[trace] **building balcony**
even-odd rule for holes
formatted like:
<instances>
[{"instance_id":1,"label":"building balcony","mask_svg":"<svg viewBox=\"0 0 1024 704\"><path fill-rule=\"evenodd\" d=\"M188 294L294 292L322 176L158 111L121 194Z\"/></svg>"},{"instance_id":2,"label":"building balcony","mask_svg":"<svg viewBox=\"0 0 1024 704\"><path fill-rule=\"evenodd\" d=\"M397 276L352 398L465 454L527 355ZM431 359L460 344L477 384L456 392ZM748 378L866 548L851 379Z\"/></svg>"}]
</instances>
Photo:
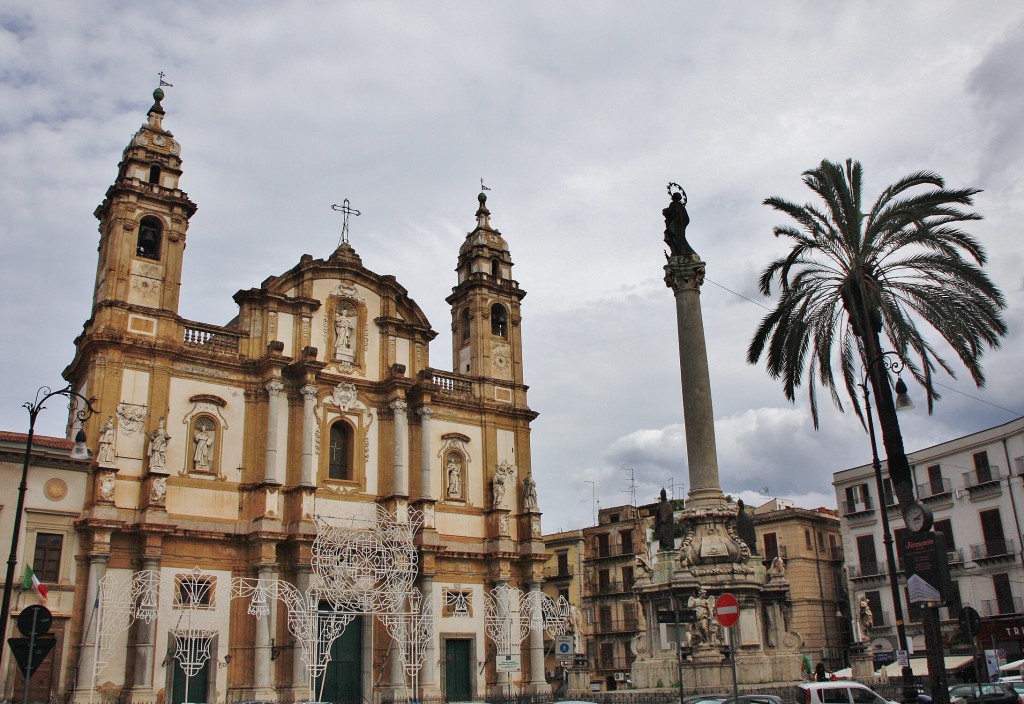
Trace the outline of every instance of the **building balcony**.
<instances>
[{"instance_id":1,"label":"building balcony","mask_svg":"<svg viewBox=\"0 0 1024 704\"><path fill-rule=\"evenodd\" d=\"M987 489L999 489L1001 481L1005 476L997 466L990 466L985 468L963 473L964 487L970 492L981 491Z\"/></svg>"},{"instance_id":2,"label":"building balcony","mask_svg":"<svg viewBox=\"0 0 1024 704\"><path fill-rule=\"evenodd\" d=\"M936 500L949 497L952 492L951 483L949 479L943 478L938 478L921 484L917 484L917 492L918 498L922 501Z\"/></svg>"},{"instance_id":3,"label":"building balcony","mask_svg":"<svg viewBox=\"0 0 1024 704\"><path fill-rule=\"evenodd\" d=\"M544 568L544 575L545 579L557 580L558 579L571 579L574 575L573 565L554 566L548 566Z\"/></svg>"},{"instance_id":4,"label":"building balcony","mask_svg":"<svg viewBox=\"0 0 1024 704\"><path fill-rule=\"evenodd\" d=\"M843 548L838 546L830 548L829 556L830 560L840 562L844 560L844 555Z\"/></svg>"},{"instance_id":5,"label":"building balcony","mask_svg":"<svg viewBox=\"0 0 1024 704\"><path fill-rule=\"evenodd\" d=\"M633 556L637 553L634 545L612 544L603 545L591 546L584 559L590 561L611 558Z\"/></svg>"},{"instance_id":6,"label":"building balcony","mask_svg":"<svg viewBox=\"0 0 1024 704\"><path fill-rule=\"evenodd\" d=\"M986 617L1022 613L1024 610L1024 600L1020 597L1009 597L1004 599L986 600L981 601L980 615Z\"/></svg>"},{"instance_id":7,"label":"building balcony","mask_svg":"<svg viewBox=\"0 0 1024 704\"><path fill-rule=\"evenodd\" d=\"M947 551L947 562L952 566L962 566L964 562L963 548L954 548Z\"/></svg>"},{"instance_id":8,"label":"building balcony","mask_svg":"<svg viewBox=\"0 0 1024 704\"><path fill-rule=\"evenodd\" d=\"M237 356L240 352L240 341L245 335L237 330L191 321L184 321L184 328L182 342L185 346L209 354Z\"/></svg>"},{"instance_id":9,"label":"building balcony","mask_svg":"<svg viewBox=\"0 0 1024 704\"><path fill-rule=\"evenodd\" d=\"M997 560L1014 559L1016 551L1015 541L1003 539L990 541L978 544L970 545L971 559L978 562L989 560Z\"/></svg>"},{"instance_id":10,"label":"building balcony","mask_svg":"<svg viewBox=\"0 0 1024 704\"><path fill-rule=\"evenodd\" d=\"M594 669L597 671L624 671L628 672L631 668L633 660L625 657L599 657L594 660Z\"/></svg>"},{"instance_id":11,"label":"building balcony","mask_svg":"<svg viewBox=\"0 0 1024 704\"><path fill-rule=\"evenodd\" d=\"M588 583L586 596L599 596L619 594L632 592L633 585L633 581L610 581L606 582Z\"/></svg>"},{"instance_id":12,"label":"building balcony","mask_svg":"<svg viewBox=\"0 0 1024 704\"><path fill-rule=\"evenodd\" d=\"M894 625L894 620L889 612L882 611L873 614L873 622L871 626L871 630L888 628Z\"/></svg>"},{"instance_id":13,"label":"building balcony","mask_svg":"<svg viewBox=\"0 0 1024 704\"><path fill-rule=\"evenodd\" d=\"M865 497L856 501L843 501L841 505L842 515L845 517L874 512L874 503L871 497Z\"/></svg>"},{"instance_id":14,"label":"building balcony","mask_svg":"<svg viewBox=\"0 0 1024 704\"><path fill-rule=\"evenodd\" d=\"M884 578L887 573L885 562L861 562L847 565L848 574L850 579Z\"/></svg>"},{"instance_id":15,"label":"building balcony","mask_svg":"<svg viewBox=\"0 0 1024 704\"><path fill-rule=\"evenodd\" d=\"M637 618L619 620L613 619L599 619L591 625L591 630L594 635L598 635L633 634L639 630L639 622Z\"/></svg>"}]
</instances>

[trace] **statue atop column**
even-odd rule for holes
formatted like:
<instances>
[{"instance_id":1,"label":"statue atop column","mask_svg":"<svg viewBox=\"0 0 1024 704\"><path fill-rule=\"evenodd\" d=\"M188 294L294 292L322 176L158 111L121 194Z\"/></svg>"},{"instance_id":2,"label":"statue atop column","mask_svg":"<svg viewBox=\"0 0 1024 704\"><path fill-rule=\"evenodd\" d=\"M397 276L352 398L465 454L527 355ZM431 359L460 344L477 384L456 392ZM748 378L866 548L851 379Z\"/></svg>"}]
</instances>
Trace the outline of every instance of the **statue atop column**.
<instances>
[{"instance_id":1,"label":"statue atop column","mask_svg":"<svg viewBox=\"0 0 1024 704\"><path fill-rule=\"evenodd\" d=\"M671 551L674 547L674 510L671 502L668 500L666 491L663 487L660 492L660 500L656 510L655 519L655 529L654 534L659 543L659 550L664 551Z\"/></svg>"},{"instance_id":2,"label":"statue atop column","mask_svg":"<svg viewBox=\"0 0 1024 704\"><path fill-rule=\"evenodd\" d=\"M687 198L684 190L677 183L668 183L668 191L671 197L671 204L662 211L665 221L666 228L664 234L664 240L669 247L672 257L696 254L685 238L685 232L690 220L686 208Z\"/></svg>"}]
</instances>

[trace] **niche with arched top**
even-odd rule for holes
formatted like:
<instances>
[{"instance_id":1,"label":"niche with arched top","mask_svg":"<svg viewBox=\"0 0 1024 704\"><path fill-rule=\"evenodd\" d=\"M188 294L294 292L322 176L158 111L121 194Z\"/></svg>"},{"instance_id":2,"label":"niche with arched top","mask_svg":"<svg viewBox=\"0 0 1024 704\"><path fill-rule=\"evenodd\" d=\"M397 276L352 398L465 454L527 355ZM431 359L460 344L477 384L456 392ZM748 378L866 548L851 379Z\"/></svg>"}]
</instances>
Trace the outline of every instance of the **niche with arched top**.
<instances>
[{"instance_id":1,"label":"niche with arched top","mask_svg":"<svg viewBox=\"0 0 1024 704\"><path fill-rule=\"evenodd\" d=\"M162 237L162 224L160 220L153 216L145 216L140 222L138 230L137 245L136 255L140 257L155 260L159 260L160 256Z\"/></svg>"}]
</instances>

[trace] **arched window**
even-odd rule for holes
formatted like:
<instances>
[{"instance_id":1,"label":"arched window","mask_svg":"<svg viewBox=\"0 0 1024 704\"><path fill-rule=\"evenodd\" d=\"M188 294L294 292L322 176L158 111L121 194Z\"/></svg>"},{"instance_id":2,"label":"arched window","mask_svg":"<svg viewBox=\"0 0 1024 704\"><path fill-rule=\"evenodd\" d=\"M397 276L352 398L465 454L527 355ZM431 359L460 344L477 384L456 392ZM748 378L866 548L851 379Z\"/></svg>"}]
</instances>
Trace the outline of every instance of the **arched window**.
<instances>
[{"instance_id":1,"label":"arched window","mask_svg":"<svg viewBox=\"0 0 1024 704\"><path fill-rule=\"evenodd\" d=\"M149 183L159 184L161 171L160 166L155 164L150 166L149 177Z\"/></svg>"},{"instance_id":2,"label":"arched window","mask_svg":"<svg viewBox=\"0 0 1024 704\"><path fill-rule=\"evenodd\" d=\"M328 478L335 480L353 480L352 463L352 441L353 435L351 426L343 421L337 421L330 428L329 464Z\"/></svg>"},{"instance_id":3,"label":"arched window","mask_svg":"<svg viewBox=\"0 0 1024 704\"><path fill-rule=\"evenodd\" d=\"M468 308L462 310L460 318L461 340L468 341L470 338L470 317Z\"/></svg>"},{"instance_id":4,"label":"arched window","mask_svg":"<svg viewBox=\"0 0 1024 704\"><path fill-rule=\"evenodd\" d=\"M218 445L218 426L216 420L210 415L203 414L195 417L192 425L190 470L196 472L216 472L216 453Z\"/></svg>"},{"instance_id":5,"label":"arched window","mask_svg":"<svg viewBox=\"0 0 1024 704\"><path fill-rule=\"evenodd\" d=\"M159 260L160 255L162 227L159 219L152 216L148 216L143 218L140 223L137 242L137 255L148 259Z\"/></svg>"},{"instance_id":6,"label":"arched window","mask_svg":"<svg viewBox=\"0 0 1024 704\"><path fill-rule=\"evenodd\" d=\"M495 303L491 308L491 322L492 334L502 337L507 337L507 314L505 308L500 304Z\"/></svg>"},{"instance_id":7,"label":"arched window","mask_svg":"<svg viewBox=\"0 0 1024 704\"><path fill-rule=\"evenodd\" d=\"M500 260L496 258L491 260L491 272L492 278L496 279L500 278Z\"/></svg>"}]
</instances>

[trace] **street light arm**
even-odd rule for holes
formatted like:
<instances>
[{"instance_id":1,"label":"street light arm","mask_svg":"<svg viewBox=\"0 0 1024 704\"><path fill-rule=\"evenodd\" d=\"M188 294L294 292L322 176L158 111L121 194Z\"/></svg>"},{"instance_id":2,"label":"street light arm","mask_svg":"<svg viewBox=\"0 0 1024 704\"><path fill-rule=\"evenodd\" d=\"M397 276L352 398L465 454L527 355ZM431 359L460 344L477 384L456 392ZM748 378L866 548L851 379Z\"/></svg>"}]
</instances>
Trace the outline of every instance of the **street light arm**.
<instances>
[{"instance_id":1,"label":"street light arm","mask_svg":"<svg viewBox=\"0 0 1024 704\"><path fill-rule=\"evenodd\" d=\"M74 390L70 383L61 389L53 390L49 386L44 386L37 390L34 402L27 402L22 406L29 411L30 422L27 437L21 479L18 490L18 498L14 516L10 553L7 565L6 577L0 609L0 660L2 660L3 650L6 643L7 632L16 568L22 516L24 511L25 496L27 491L27 477L31 459L35 424L38 414L46 407L45 403L54 396L66 396L69 401L68 406L69 412L74 414L75 419L81 424L96 412L91 400ZM84 408L80 408L76 401L84 402Z\"/></svg>"}]
</instances>

